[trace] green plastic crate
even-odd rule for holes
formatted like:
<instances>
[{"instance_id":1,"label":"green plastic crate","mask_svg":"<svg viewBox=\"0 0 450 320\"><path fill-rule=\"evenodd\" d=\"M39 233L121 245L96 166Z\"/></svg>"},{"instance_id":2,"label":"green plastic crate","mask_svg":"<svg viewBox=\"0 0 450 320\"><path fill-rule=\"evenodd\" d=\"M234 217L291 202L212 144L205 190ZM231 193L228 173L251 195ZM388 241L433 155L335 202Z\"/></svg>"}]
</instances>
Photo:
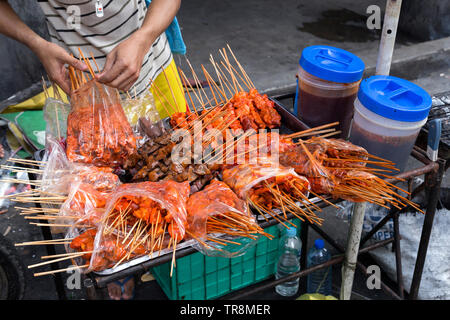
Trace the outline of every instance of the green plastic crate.
<instances>
[{"instance_id":1,"label":"green plastic crate","mask_svg":"<svg viewBox=\"0 0 450 320\"><path fill-rule=\"evenodd\" d=\"M176 260L176 267L173 271L172 277L170 277L171 261L152 268L151 271L158 283L170 300L204 300L217 298L231 292L264 280L274 275L276 262L278 254L278 245L280 237L280 230L277 224L264 230L275 237L271 240L263 236L257 241L256 245L249 249L244 255L233 258L212 257L206 256L199 252L194 253ZM301 222L298 218L291 221L296 225L299 233L301 226Z\"/></svg>"}]
</instances>

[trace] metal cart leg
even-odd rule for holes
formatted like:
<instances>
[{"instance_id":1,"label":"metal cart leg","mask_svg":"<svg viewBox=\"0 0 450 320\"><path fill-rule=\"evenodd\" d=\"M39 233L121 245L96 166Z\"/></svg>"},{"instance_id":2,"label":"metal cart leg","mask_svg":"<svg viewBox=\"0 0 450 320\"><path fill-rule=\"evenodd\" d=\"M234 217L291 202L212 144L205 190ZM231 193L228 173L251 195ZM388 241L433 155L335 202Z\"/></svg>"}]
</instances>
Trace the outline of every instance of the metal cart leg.
<instances>
[{"instance_id":1,"label":"metal cart leg","mask_svg":"<svg viewBox=\"0 0 450 320\"><path fill-rule=\"evenodd\" d=\"M426 184L429 189L429 195L427 208L424 220L420 242L411 286L410 291L409 298L414 300L417 299L422 275L426 257L428 246L433 224L435 214L440 194L440 189L445 166L445 161L441 160L438 160L439 164L439 168L438 172L432 172L426 175L425 178Z\"/></svg>"},{"instance_id":2,"label":"metal cart leg","mask_svg":"<svg viewBox=\"0 0 450 320\"><path fill-rule=\"evenodd\" d=\"M350 300L353 284L354 274L356 266L360 243L361 235L362 230L363 226L366 205L365 201L361 203L357 203L354 205L347 242L345 257L342 268L342 280L340 298L342 300Z\"/></svg>"},{"instance_id":3,"label":"metal cart leg","mask_svg":"<svg viewBox=\"0 0 450 320\"><path fill-rule=\"evenodd\" d=\"M302 270L306 269L307 267L307 256L308 242L308 238L309 224L305 222L301 225L300 239L302 243L302 247L300 259L300 265ZM300 285L299 283L300 288L300 292L306 292L307 288L307 282L305 277L301 277L303 278L300 278Z\"/></svg>"},{"instance_id":4,"label":"metal cart leg","mask_svg":"<svg viewBox=\"0 0 450 320\"><path fill-rule=\"evenodd\" d=\"M84 279L84 285L87 299L90 300L98 300L98 296L96 288L94 283L91 278L88 277Z\"/></svg>"},{"instance_id":5,"label":"metal cart leg","mask_svg":"<svg viewBox=\"0 0 450 320\"><path fill-rule=\"evenodd\" d=\"M399 229L399 214L397 211L394 215L393 219L394 229L394 246L396 262L397 286L398 284L398 294L402 300L403 298L404 300L404 291L403 280L402 263L401 254L400 241L401 237Z\"/></svg>"}]
</instances>

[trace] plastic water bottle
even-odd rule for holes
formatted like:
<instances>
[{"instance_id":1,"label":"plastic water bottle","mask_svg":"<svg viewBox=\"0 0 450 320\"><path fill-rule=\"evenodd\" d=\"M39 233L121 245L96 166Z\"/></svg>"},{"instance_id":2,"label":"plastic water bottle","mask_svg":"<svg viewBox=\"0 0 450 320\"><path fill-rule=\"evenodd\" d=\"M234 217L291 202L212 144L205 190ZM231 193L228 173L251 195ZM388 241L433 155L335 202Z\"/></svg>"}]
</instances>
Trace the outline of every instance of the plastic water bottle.
<instances>
[{"instance_id":1,"label":"plastic water bottle","mask_svg":"<svg viewBox=\"0 0 450 320\"><path fill-rule=\"evenodd\" d=\"M331 266L329 267L320 269L308 274L307 279L307 293L319 293L325 295L332 295L332 271ZM314 241L314 245L309 251L307 257L307 268L326 262L331 259L330 253L324 247L324 242L321 238Z\"/></svg>"},{"instance_id":2,"label":"plastic water bottle","mask_svg":"<svg viewBox=\"0 0 450 320\"><path fill-rule=\"evenodd\" d=\"M276 279L282 278L300 270L300 254L302 245L300 239L296 235L296 228L290 226L280 240L279 251L279 257L276 272ZM275 290L279 295L286 296L292 296L297 293L299 286L299 278L293 280L287 281L276 286Z\"/></svg>"}]
</instances>

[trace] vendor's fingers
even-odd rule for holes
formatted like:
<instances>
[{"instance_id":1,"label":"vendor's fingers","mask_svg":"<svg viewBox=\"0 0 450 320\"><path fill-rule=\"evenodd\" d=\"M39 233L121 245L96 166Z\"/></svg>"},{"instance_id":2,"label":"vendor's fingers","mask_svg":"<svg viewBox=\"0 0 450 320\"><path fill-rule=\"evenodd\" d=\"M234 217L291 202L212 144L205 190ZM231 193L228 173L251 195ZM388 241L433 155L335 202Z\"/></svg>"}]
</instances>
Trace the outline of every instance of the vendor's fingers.
<instances>
[{"instance_id":1,"label":"vendor's fingers","mask_svg":"<svg viewBox=\"0 0 450 320\"><path fill-rule=\"evenodd\" d=\"M62 66L60 72L54 75L52 75L50 76L51 80L57 84L66 94L70 94L71 91L70 86L70 82L69 80L67 71L66 71L64 66Z\"/></svg>"},{"instance_id":2,"label":"vendor's fingers","mask_svg":"<svg viewBox=\"0 0 450 320\"><path fill-rule=\"evenodd\" d=\"M65 79L62 78L58 79L54 79L54 81L66 94L70 95L71 91L69 82Z\"/></svg>"},{"instance_id":3,"label":"vendor's fingers","mask_svg":"<svg viewBox=\"0 0 450 320\"><path fill-rule=\"evenodd\" d=\"M87 71L88 69L87 65L81 61L73 57L68 54L66 54L61 57L64 62L73 67L79 70L83 71Z\"/></svg>"},{"instance_id":4,"label":"vendor's fingers","mask_svg":"<svg viewBox=\"0 0 450 320\"><path fill-rule=\"evenodd\" d=\"M134 84L135 84L137 80L138 79L134 77L130 77L129 79L121 83L118 88L124 91L129 91Z\"/></svg>"},{"instance_id":5,"label":"vendor's fingers","mask_svg":"<svg viewBox=\"0 0 450 320\"><path fill-rule=\"evenodd\" d=\"M117 55L115 50L112 50L107 56L106 61L104 67L102 71L97 77L98 79L105 74L109 72L113 65L116 59Z\"/></svg>"},{"instance_id":6,"label":"vendor's fingers","mask_svg":"<svg viewBox=\"0 0 450 320\"><path fill-rule=\"evenodd\" d=\"M122 59L118 58L115 52L111 52L107 57L105 65L103 71L97 76L97 80L103 83L108 83L106 84L113 82L116 78L120 76L120 75L126 68L126 66Z\"/></svg>"},{"instance_id":7,"label":"vendor's fingers","mask_svg":"<svg viewBox=\"0 0 450 320\"><path fill-rule=\"evenodd\" d=\"M109 86L120 89L120 90L127 91L132 84L138 79L139 75L140 74L136 72L132 69L127 69L122 73L115 79L112 82L108 83Z\"/></svg>"}]
</instances>

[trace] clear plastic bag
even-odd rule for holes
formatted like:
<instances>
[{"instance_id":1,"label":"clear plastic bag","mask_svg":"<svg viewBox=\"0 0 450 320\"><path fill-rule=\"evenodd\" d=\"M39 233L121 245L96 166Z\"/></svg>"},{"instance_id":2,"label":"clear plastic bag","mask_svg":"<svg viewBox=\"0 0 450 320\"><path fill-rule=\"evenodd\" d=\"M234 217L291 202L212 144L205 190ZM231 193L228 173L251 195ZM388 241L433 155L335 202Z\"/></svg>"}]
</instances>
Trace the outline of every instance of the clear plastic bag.
<instances>
[{"instance_id":1,"label":"clear plastic bag","mask_svg":"<svg viewBox=\"0 0 450 320\"><path fill-rule=\"evenodd\" d=\"M103 227L98 231L94 240L94 247L88 268L85 272L96 271L100 271L111 268L120 263L148 254L150 250L150 245L149 241L141 237L129 238L125 238L123 235L115 233L105 234L103 232Z\"/></svg>"},{"instance_id":2,"label":"clear plastic bag","mask_svg":"<svg viewBox=\"0 0 450 320\"><path fill-rule=\"evenodd\" d=\"M280 181L284 178L297 179L305 184L305 192L309 191L309 184L305 178L297 174L293 168L287 167L268 161L263 161L257 164L244 164L235 166L224 170L223 173L223 180L241 199L245 199L249 196L253 188L262 182L271 179L275 179L275 181Z\"/></svg>"},{"instance_id":3,"label":"clear plastic bag","mask_svg":"<svg viewBox=\"0 0 450 320\"><path fill-rule=\"evenodd\" d=\"M155 106L155 101L153 96L149 90L145 95L138 97L133 98L129 97L123 100L124 111L131 126L133 127L137 126L140 119L145 118L152 122L156 122L161 120L158 112Z\"/></svg>"},{"instance_id":4,"label":"clear plastic bag","mask_svg":"<svg viewBox=\"0 0 450 320\"><path fill-rule=\"evenodd\" d=\"M105 207L108 194L100 192L93 187L95 186L77 180L72 186L66 201L62 204L59 214L63 220L67 220L70 224L76 221L86 224L96 225L100 223Z\"/></svg>"},{"instance_id":5,"label":"clear plastic bag","mask_svg":"<svg viewBox=\"0 0 450 320\"><path fill-rule=\"evenodd\" d=\"M91 80L74 92L71 98L71 111L68 117L67 124L67 156L70 161L92 164L99 166L120 166L128 157L136 152L136 139L122 107L121 100L117 90L99 83L95 81Z\"/></svg>"},{"instance_id":6,"label":"clear plastic bag","mask_svg":"<svg viewBox=\"0 0 450 320\"><path fill-rule=\"evenodd\" d=\"M306 145L299 145L294 148L291 148L280 154L279 160L282 165L293 168L297 174L306 177L311 184L311 191L317 194L332 194L335 184L334 177L331 173L322 163L322 156L325 152L325 149L319 144L308 144Z\"/></svg>"},{"instance_id":7,"label":"clear plastic bag","mask_svg":"<svg viewBox=\"0 0 450 320\"><path fill-rule=\"evenodd\" d=\"M100 192L111 192L118 187L121 183L119 177L115 174L113 169L108 167L98 167L90 165L83 165L75 163L72 166L71 174L73 175L74 179L79 180L84 183L89 184L96 190Z\"/></svg>"},{"instance_id":8,"label":"clear plastic bag","mask_svg":"<svg viewBox=\"0 0 450 320\"><path fill-rule=\"evenodd\" d=\"M266 163L253 165L249 164L236 166L223 171L223 181L228 184L239 197L248 201L251 206L257 209L261 216L266 217L265 212L273 217L274 210L283 212L284 216L283 220L287 220L285 212L285 208L291 211L305 216L309 218L309 214L303 210L298 206L298 201L306 206L310 188L310 183L306 178L297 174L294 169L278 165L275 163L268 162Z\"/></svg>"},{"instance_id":9,"label":"clear plastic bag","mask_svg":"<svg viewBox=\"0 0 450 320\"><path fill-rule=\"evenodd\" d=\"M46 123L46 147L48 147L48 139L53 137L58 141L64 141L67 135L67 120L70 110L70 105L60 100L56 99L50 97L46 99L43 109L44 119Z\"/></svg>"},{"instance_id":10,"label":"clear plastic bag","mask_svg":"<svg viewBox=\"0 0 450 320\"><path fill-rule=\"evenodd\" d=\"M79 227L74 224L74 226L68 229L65 235L65 239L69 239L70 243L64 245L67 253L73 253L77 252L81 255L71 259L73 265L81 267L82 266L87 266L79 270L86 274L90 263L91 258L94 250L94 243L95 237L97 233L97 229L95 226L89 227Z\"/></svg>"},{"instance_id":11,"label":"clear plastic bag","mask_svg":"<svg viewBox=\"0 0 450 320\"><path fill-rule=\"evenodd\" d=\"M128 120L136 136L140 138L138 141L138 146L142 145L149 139L160 136L165 130L163 123L156 108L154 98L149 90L146 94L139 97L133 98L130 97L123 100L124 110Z\"/></svg>"},{"instance_id":12,"label":"clear plastic bag","mask_svg":"<svg viewBox=\"0 0 450 320\"><path fill-rule=\"evenodd\" d=\"M362 147L355 145L350 142L340 139L327 138L327 139L319 137L313 137L304 142L306 143L311 144L316 144L321 145L324 149L328 156L336 158L345 157L360 158L363 160L367 160L369 155L366 149Z\"/></svg>"},{"instance_id":13,"label":"clear plastic bag","mask_svg":"<svg viewBox=\"0 0 450 320\"><path fill-rule=\"evenodd\" d=\"M250 212L245 202L238 197L225 183L217 180L214 180L202 190L191 195L187 202L187 209L188 215L186 231L188 237L198 240L194 246L197 250L208 256L234 257L245 253L251 246L255 244L260 235L264 233L257 223L255 218Z\"/></svg>"},{"instance_id":14,"label":"clear plastic bag","mask_svg":"<svg viewBox=\"0 0 450 320\"><path fill-rule=\"evenodd\" d=\"M189 183L178 183L170 181L150 182L122 184L108 197L101 223L93 245L95 249L92 256L90 270L98 271L110 268L120 263L146 254L150 254L181 241L185 236L185 230L187 218L186 204L189 194Z\"/></svg>"},{"instance_id":15,"label":"clear plastic bag","mask_svg":"<svg viewBox=\"0 0 450 320\"><path fill-rule=\"evenodd\" d=\"M123 260L130 260L142 255L146 254L148 250L146 245L131 246L130 239L117 238L114 234L99 236L101 232L101 228L91 227L74 227L69 229L66 235L66 239L72 239L70 243L66 247L66 252L78 252L80 255L72 259L73 264L82 267L82 272L87 273L94 271L101 271L112 267L119 262Z\"/></svg>"},{"instance_id":16,"label":"clear plastic bag","mask_svg":"<svg viewBox=\"0 0 450 320\"><path fill-rule=\"evenodd\" d=\"M314 154L322 162L325 167L341 167L352 168L365 167L370 154L363 148L341 139L328 139L317 137L313 137L306 141L308 147L319 146L321 147L321 152ZM354 161L359 159L362 161Z\"/></svg>"},{"instance_id":17,"label":"clear plastic bag","mask_svg":"<svg viewBox=\"0 0 450 320\"><path fill-rule=\"evenodd\" d=\"M44 165L41 180L41 190L47 192L64 195L69 193L72 184L78 181L92 185L97 190L101 192L108 192L113 190L121 184L118 176L114 173L114 169L107 167L97 167L92 165L88 165L70 162L67 158L63 144L55 138L52 137L48 139L48 144L43 160Z\"/></svg>"},{"instance_id":18,"label":"clear plastic bag","mask_svg":"<svg viewBox=\"0 0 450 320\"><path fill-rule=\"evenodd\" d=\"M42 160L45 164L41 178L41 190L47 192L64 195L68 194L73 177L71 176L72 164L67 158L65 151L64 145L54 137L48 137L47 142L46 151Z\"/></svg>"},{"instance_id":19,"label":"clear plastic bag","mask_svg":"<svg viewBox=\"0 0 450 320\"><path fill-rule=\"evenodd\" d=\"M161 181L159 182L149 182L122 184L114 191L108 199L106 206L106 214L110 213L115 207L118 201L122 198L133 201L133 198L141 197L140 201L144 201L148 199L159 204L160 207L166 211L166 214L163 219L170 224L174 224L174 230L177 229L178 240L184 239L186 219L187 220L186 204L190 191L190 187L188 182L179 183L172 181ZM137 216L136 212L139 207L132 207L132 213ZM167 231L171 232L170 227Z\"/></svg>"}]
</instances>

